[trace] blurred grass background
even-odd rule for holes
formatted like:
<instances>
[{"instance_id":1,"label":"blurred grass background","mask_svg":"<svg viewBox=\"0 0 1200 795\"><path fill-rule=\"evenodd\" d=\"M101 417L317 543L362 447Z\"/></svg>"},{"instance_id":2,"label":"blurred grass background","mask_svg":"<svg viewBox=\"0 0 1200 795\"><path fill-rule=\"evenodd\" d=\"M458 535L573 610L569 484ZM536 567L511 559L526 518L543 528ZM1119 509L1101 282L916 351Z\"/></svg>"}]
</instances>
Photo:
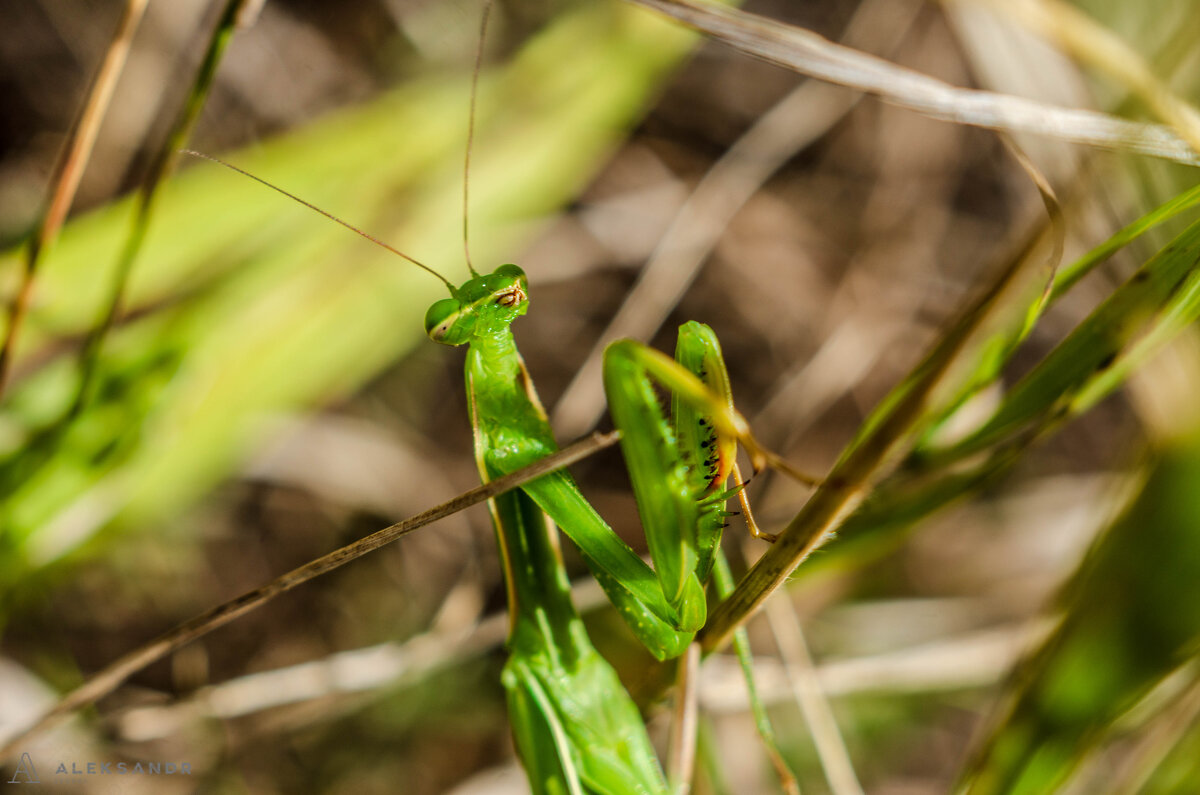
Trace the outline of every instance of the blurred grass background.
<instances>
[{"instance_id":1,"label":"blurred grass background","mask_svg":"<svg viewBox=\"0 0 1200 795\"><path fill-rule=\"evenodd\" d=\"M114 199L135 185L163 135L169 111L186 89L210 13L203 3L152 4L81 188L76 218L47 258L0 427L4 719L48 698L164 628L476 482L458 354L428 343L420 331L424 308L442 289L435 281L238 175L193 162L168 190L140 256L125 320L106 347L96 402L65 434L45 433L71 399L73 357L102 297L129 210ZM177 759L192 764L192 780L121 783L162 791L443 793L479 774L513 779L498 673L503 628L490 617L504 607L486 512L471 510L308 586L151 668L103 703L94 719L46 747L84 759ZM917 361L957 308L1043 223L1041 201L995 134L926 119L828 88L800 118L830 119L734 217L653 343L673 348L673 328L681 320L709 322L720 334L740 406L764 441L807 470L826 471L871 409ZM569 437L600 395L576 392L581 405L557 405L689 192L736 140L803 79L708 42L680 72L671 68L689 42L621 5L522 1L499 4L482 84L473 176L473 257L481 268L517 260L531 276L532 309L515 329L542 396ZM1033 450L1004 478L922 524L902 543L814 561L790 593L861 780L869 793L947 792L1016 658L1086 549L1150 466L1190 470L1185 414L1164 383L1187 398L1195 353L1180 341L1167 361ZM462 275L459 181L479 3L266 2L256 25L237 34L219 73L193 147L230 158L459 279ZM974 5L755 2L748 9L837 39L853 33L881 43L877 54L957 84L1145 113L1115 87ZM13 246L30 227L54 158L120 9L47 0L0 8L4 127L0 146L0 235ZM1020 141L1058 188L1069 222L1066 260L1191 184L1190 170L1042 142ZM1195 99L1197 21L1182 2L1080 4L1131 43L1183 97ZM1099 268L1050 310L1003 375L1011 385L1183 225L1152 231ZM773 791L737 687L711 664L705 701L730 792ZM761 621L752 625L774 714L806 793L826 791L809 735ZM605 454L576 468L585 490L631 543L641 543L619 457ZM1106 792L1102 773L1161 750L1186 792L1195 731L1169 743L1129 731L1090 767L1091 789ZM598 645L613 655L633 691L651 691L655 674L607 612L590 617ZM763 476L755 485L760 522L777 528L796 512L806 494ZM1180 526L1196 513L1184 487L1163 486L1155 503L1179 502ZM18 270L14 255L0 262L6 296ZM75 792L107 786L92 780L66 785Z\"/></svg>"}]
</instances>

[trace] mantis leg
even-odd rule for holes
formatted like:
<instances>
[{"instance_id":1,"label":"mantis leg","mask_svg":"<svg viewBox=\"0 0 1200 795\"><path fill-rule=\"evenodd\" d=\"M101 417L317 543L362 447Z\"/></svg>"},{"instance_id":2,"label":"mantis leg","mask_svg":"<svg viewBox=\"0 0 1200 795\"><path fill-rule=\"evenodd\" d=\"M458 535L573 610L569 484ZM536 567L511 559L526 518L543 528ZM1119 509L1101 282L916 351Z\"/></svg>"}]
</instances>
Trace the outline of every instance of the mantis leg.
<instances>
[{"instance_id":1,"label":"mantis leg","mask_svg":"<svg viewBox=\"0 0 1200 795\"><path fill-rule=\"evenodd\" d=\"M724 501L735 490L741 498L744 516L754 536L771 538L755 528L735 461L735 444L749 441L750 449L774 464L774 457L759 449L733 405L728 376L715 334L704 324L688 323L680 328L675 360L632 342L618 343L608 349L605 362L606 389L616 425L623 430L622 442L659 579L666 581L679 575L676 565L704 583L711 573L718 598L727 595L733 588L732 575L719 544L726 516ZM778 749L771 724L757 692L747 636L742 629L735 635L734 648L742 667L758 732L786 793L797 791L796 781ZM672 421L668 427L649 381L652 377L672 390ZM737 484L732 491L725 486L731 473ZM662 534L656 545L654 532Z\"/></svg>"},{"instance_id":2,"label":"mantis leg","mask_svg":"<svg viewBox=\"0 0 1200 795\"><path fill-rule=\"evenodd\" d=\"M775 537L756 528L742 490L743 484L736 462L736 445L745 447L756 470L769 464L810 485L817 480L797 471L757 442L743 417L734 409L728 376L715 333L705 324L690 322L680 326L675 360L632 340L617 341L608 347L604 360L604 384L615 426L622 431L621 443L657 577L667 602L690 628L704 624L702 586L708 580L728 512L723 508L726 498L738 493L752 534L772 542ZM668 389L672 394L670 423L665 418L652 381ZM736 486L726 487L731 474Z\"/></svg>"},{"instance_id":3,"label":"mantis leg","mask_svg":"<svg viewBox=\"0 0 1200 795\"><path fill-rule=\"evenodd\" d=\"M553 473L526 485L524 489L579 547L593 573L645 646L660 659L678 656L705 621L707 605L702 582L707 577L724 522L723 500L719 499L731 468L736 440L750 438L743 419L732 410L728 382L714 333L706 326L694 322L681 329L680 364L628 340L609 347L604 361L604 380L614 424L622 431L622 447L654 565L652 571L603 521L566 473ZM649 376L684 394L675 404L676 429L664 417Z\"/></svg>"},{"instance_id":4,"label":"mantis leg","mask_svg":"<svg viewBox=\"0 0 1200 795\"><path fill-rule=\"evenodd\" d=\"M698 623L693 616L681 618L665 598L655 573L630 547L621 540L584 497L569 474L559 471L525 484L523 489L551 518L578 547L586 563L614 605L645 647L661 661L679 656L691 641L695 631L703 624L703 592L699 594L700 615Z\"/></svg>"},{"instance_id":5,"label":"mantis leg","mask_svg":"<svg viewBox=\"0 0 1200 795\"><path fill-rule=\"evenodd\" d=\"M659 584L668 604L690 629L703 625L706 609L702 583L708 578L725 521L724 499L729 493L724 486L734 466L736 444L741 440L755 456L763 456L742 418L732 407L728 378L714 332L705 325L692 322L681 326L675 360L629 340L615 342L605 353L603 375L613 422L622 432L621 444ZM651 379L672 390L672 422L665 417Z\"/></svg>"}]
</instances>

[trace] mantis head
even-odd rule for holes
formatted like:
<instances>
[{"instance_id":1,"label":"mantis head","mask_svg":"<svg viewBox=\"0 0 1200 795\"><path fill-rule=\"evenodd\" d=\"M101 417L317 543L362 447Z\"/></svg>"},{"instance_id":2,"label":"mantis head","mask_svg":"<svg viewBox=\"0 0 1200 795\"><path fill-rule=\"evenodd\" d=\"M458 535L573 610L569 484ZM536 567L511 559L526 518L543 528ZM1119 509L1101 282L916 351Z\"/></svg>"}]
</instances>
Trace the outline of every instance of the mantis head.
<instances>
[{"instance_id":1,"label":"mantis head","mask_svg":"<svg viewBox=\"0 0 1200 795\"><path fill-rule=\"evenodd\" d=\"M426 333L436 342L456 346L468 342L476 335L484 335L505 329L517 317L526 313L528 305L527 279L523 270L515 264L500 265L491 275L474 277L452 292L453 297L435 302L427 312L425 320Z\"/></svg>"}]
</instances>

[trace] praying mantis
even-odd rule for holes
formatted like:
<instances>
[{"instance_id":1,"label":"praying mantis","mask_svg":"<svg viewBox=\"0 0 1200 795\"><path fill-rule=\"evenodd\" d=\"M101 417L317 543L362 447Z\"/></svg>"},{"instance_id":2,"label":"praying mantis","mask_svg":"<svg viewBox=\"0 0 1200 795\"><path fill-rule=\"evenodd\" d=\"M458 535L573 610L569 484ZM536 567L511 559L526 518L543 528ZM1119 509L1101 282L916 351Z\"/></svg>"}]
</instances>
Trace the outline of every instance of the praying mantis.
<instances>
[{"instance_id":1,"label":"praying mantis","mask_svg":"<svg viewBox=\"0 0 1200 795\"><path fill-rule=\"evenodd\" d=\"M565 572L543 515L549 516L579 547L587 564L638 638L659 660L681 655L705 620L704 583L716 564L735 443L740 439L757 458L764 455L731 404L728 379L715 334L704 324L690 322L681 327L675 360L630 340L615 342L605 354L605 385L655 565L653 570L605 524L565 471L552 472L489 502L505 567L510 609L509 659L503 675L516 741L535 792L662 792L662 779L637 712L611 669L592 647L570 601ZM476 275L431 307L424 323L431 339L449 345L467 344L466 385L478 469L485 482L521 468L557 449L544 411L514 341L510 324L529 309L527 278L518 266L506 263L489 275ZM663 417L650 378L670 388L674 396L671 424Z\"/></svg>"}]
</instances>

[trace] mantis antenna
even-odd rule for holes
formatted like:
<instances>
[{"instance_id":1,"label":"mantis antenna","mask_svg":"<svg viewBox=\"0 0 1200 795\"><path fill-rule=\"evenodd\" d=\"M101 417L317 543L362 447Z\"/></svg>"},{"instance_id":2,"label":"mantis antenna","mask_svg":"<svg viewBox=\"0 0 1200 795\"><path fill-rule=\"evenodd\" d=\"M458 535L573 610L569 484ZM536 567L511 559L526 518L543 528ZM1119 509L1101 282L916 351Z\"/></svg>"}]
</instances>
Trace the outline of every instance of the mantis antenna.
<instances>
[{"instance_id":1,"label":"mantis antenna","mask_svg":"<svg viewBox=\"0 0 1200 795\"><path fill-rule=\"evenodd\" d=\"M435 270L409 255L323 209L258 176L215 156L184 148L181 153L201 158L221 165L255 181L301 204L352 231L360 236L397 255L439 279L449 288L453 295L457 292L455 286Z\"/></svg>"},{"instance_id":2,"label":"mantis antenna","mask_svg":"<svg viewBox=\"0 0 1200 795\"><path fill-rule=\"evenodd\" d=\"M444 283L453 295L457 295L457 289L451 282L434 269L376 237L306 200L258 176L215 156L189 149L181 149L182 153L201 158L216 163L253 180L293 200L352 231L360 236L393 253L434 276ZM474 135L478 81L482 63L483 51L493 0L487 0L484 6L476 55L472 76L470 93L467 139L464 163L463 186L463 242L465 259L472 278L479 275L472 264L469 247L469 177Z\"/></svg>"},{"instance_id":3,"label":"mantis antenna","mask_svg":"<svg viewBox=\"0 0 1200 795\"><path fill-rule=\"evenodd\" d=\"M463 178L463 236L464 254L470 274L474 277L478 275L472 263L469 248L469 176L475 124L477 90L486 34L493 0L487 0L484 6L480 27L479 42L477 47L470 91L468 126Z\"/></svg>"}]
</instances>

